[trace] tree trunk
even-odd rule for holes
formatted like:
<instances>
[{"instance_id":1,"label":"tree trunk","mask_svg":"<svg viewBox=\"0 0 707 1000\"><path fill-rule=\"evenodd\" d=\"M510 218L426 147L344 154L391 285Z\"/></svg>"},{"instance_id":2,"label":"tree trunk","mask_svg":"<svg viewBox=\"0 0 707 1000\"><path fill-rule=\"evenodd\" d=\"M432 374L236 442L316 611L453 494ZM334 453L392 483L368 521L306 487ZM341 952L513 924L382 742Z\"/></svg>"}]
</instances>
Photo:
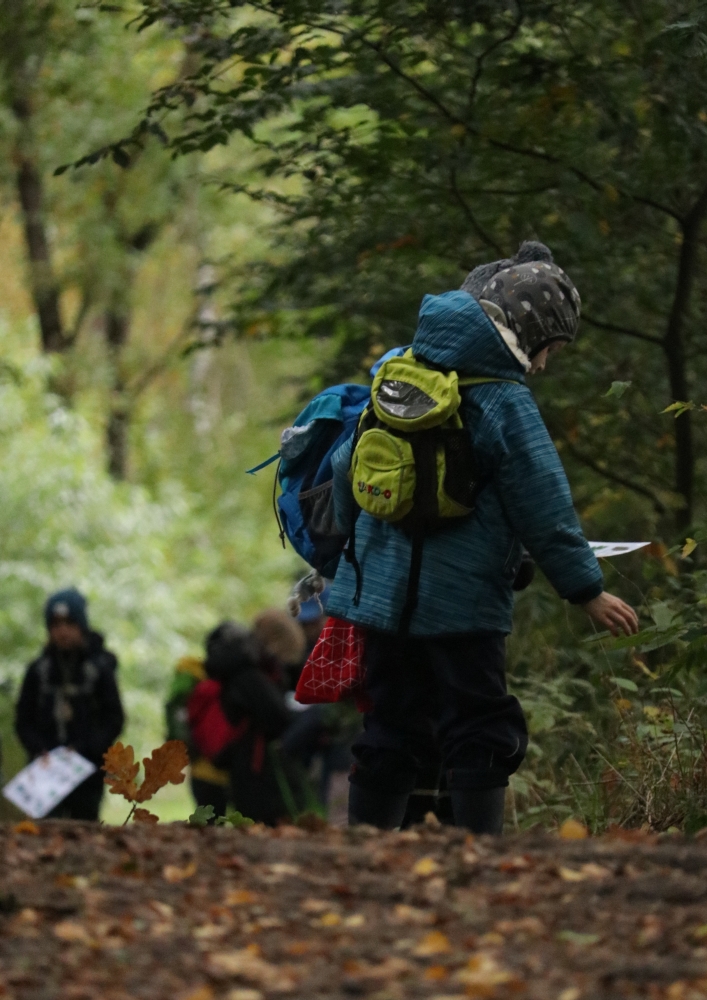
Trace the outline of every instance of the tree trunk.
<instances>
[{"instance_id":1,"label":"tree trunk","mask_svg":"<svg viewBox=\"0 0 707 1000\"><path fill-rule=\"evenodd\" d=\"M44 185L31 140L31 113L28 101L18 100L13 103L13 110L21 128L16 150L16 180L18 196L22 211L25 241L29 264L31 292L39 322L42 348L44 352L63 352L71 346L72 340L66 333L62 323L60 311L60 288L54 272L46 226L44 204Z\"/></svg>"},{"instance_id":2,"label":"tree trunk","mask_svg":"<svg viewBox=\"0 0 707 1000\"><path fill-rule=\"evenodd\" d=\"M105 315L105 333L111 365L111 391L106 431L106 446L108 470L113 478L120 481L126 479L128 470L128 439L130 423L130 410L122 366L122 352L128 340L129 332L129 317L128 312L119 296L115 296Z\"/></svg>"},{"instance_id":3,"label":"tree trunk","mask_svg":"<svg viewBox=\"0 0 707 1000\"><path fill-rule=\"evenodd\" d=\"M664 343L672 401L689 401L690 395L687 374L684 327L689 310L691 293L698 261L698 245L701 226L707 209L707 187L683 223L683 241L681 247L675 291ZM691 414L688 410L675 420L675 491L683 497L684 504L676 513L675 520L676 528L680 531L686 530L692 522L694 507L694 474L695 460Z\"/></svg>"}]
</instances>

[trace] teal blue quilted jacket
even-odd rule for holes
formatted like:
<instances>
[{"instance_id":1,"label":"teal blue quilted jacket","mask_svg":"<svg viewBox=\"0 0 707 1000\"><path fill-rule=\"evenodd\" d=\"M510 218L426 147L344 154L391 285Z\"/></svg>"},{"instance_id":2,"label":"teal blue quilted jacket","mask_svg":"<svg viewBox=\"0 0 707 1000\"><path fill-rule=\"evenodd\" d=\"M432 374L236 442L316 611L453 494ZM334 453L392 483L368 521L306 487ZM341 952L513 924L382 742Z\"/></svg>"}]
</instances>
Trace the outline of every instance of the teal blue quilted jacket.
<instances>
[{"instance_id":1,"label":"teal blue quilted jacket","mask_svg":"<svg viewBox=\"0 0 707 1000\"><path fill-rule=\"evenodd\" d=\"M423 298L413 349L416 356L462 375L514 380L463 388L462 416L470 434L484 483L474 514L425 539L418 605L411 623L410 634L433 635L478 631L511 632L513 599L512 585L524 545L562 598L580 604L602 593L602 571L582 532L572 502L569 485L559 457L525 381L522 367L475 299L466 292L456 291ZM363 574L359 605L353 604L357 584L352 566L341 559L328 604L328 613L362 625L396 632L404 603L412 544L400 529L361 513L355 525L356 553ZM333 457L336 518L343 531L351 529L355 505L348 475L351 441Z\"/></svg>"}]
</instances>

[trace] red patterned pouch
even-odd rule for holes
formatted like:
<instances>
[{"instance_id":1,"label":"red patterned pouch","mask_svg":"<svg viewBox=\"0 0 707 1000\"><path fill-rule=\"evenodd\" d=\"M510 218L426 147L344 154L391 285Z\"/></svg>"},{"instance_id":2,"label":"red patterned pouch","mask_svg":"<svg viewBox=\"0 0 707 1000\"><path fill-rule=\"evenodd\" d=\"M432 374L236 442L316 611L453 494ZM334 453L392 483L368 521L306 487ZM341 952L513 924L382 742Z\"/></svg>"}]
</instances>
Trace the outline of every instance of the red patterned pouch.
<instances>
[{"instance_id":1,"label":"red patterned pouch","mask_svg":"<svg viewBox=\"0 0 707 1000\"><path fill-rule=\"evenodd\" d=\"M295 700L303 704L333 703L354 696L357 700L360 710L366 710L367 702L364 692L364 653L365 629L340 619L331 617L326 621L318 640L303 669L296 688Z\"/></svg>"}]
</instances>

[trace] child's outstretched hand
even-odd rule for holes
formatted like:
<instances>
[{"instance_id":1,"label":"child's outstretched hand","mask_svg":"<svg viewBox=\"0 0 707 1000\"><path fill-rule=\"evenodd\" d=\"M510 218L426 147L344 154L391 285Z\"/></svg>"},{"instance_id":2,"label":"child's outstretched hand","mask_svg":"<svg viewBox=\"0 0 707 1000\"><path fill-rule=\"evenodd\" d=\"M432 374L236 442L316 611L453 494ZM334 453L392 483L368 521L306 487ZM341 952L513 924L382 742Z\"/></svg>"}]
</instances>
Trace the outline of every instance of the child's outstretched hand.
<instances>
[{"instance_id":1,"label":"child's outstretched hand","mask_svg":"<svg viewBox=\"0 0 707 1000\"><path fill-rule=\"evenodd\" d=\"M622 632L627 635L636 634L639 630L638 618L633 608L621 599L607 592L604 592L582 606L595 624L603 629L607 629L615 636Z\"/></svg>"}]
</instances>

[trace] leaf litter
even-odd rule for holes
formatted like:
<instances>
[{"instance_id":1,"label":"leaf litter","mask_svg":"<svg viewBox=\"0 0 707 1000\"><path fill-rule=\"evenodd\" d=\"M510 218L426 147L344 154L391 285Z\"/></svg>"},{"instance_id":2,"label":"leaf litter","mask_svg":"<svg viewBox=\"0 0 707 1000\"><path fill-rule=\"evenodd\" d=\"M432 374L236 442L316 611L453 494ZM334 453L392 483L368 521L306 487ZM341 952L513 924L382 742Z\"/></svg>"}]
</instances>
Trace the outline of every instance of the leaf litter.
<instances>
[{"instance_id":1,"label":"leaf litter","mask_svg":"<svg viewBox=\"0 0 707 1000\"><path fill-rule=\"evenodd\" d=\"M0 998L27 1000L305 1000L415 1000L611 1000L625 997L652 1000L707 1000L707 841L620 831L599 839L567 826L563 835L532 832L499 840L473 838L461 830L425 827L403 833L379 833L367 828L305 832L291 828L135 824L121 829L54 820L0 828ZM124 754L111 773L134 795L135 763ZM158 766L160 780L174 771Z\"/></svg>"}]
</instances>

